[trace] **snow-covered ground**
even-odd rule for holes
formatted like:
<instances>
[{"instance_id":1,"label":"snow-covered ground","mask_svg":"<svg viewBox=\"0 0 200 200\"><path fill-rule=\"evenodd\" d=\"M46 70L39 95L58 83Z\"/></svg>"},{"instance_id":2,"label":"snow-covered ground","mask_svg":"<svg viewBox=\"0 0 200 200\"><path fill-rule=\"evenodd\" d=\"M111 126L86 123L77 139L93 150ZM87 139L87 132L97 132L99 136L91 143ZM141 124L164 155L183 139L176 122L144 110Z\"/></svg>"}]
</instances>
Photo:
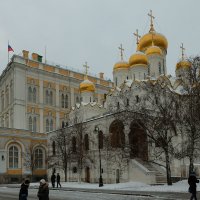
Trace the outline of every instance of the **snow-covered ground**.
<instances>
[{"instance_id":1,"label":"snow-covered ground","mask_svg":"<svg viewBox=\"0 0 200 200\"><path fill-rule=\"evenodd\" d=\"M153 186L138 182L133 182L114 184L104 184L104 186L103 187L99 187L98 184L81 183L73 182L63 182L61 183L62 187L70 188L95 189L118 190L145 191L167 192L188 192L188 185L187 180L183 180L173 184L172 186L164 185L157 185ZM39 186L39 183L31 183L31 186ZM200 184L197 184L197 191L200 191ZM51 188L51 184L49 184L50 186Z\"/></svg>"}]
</instances>

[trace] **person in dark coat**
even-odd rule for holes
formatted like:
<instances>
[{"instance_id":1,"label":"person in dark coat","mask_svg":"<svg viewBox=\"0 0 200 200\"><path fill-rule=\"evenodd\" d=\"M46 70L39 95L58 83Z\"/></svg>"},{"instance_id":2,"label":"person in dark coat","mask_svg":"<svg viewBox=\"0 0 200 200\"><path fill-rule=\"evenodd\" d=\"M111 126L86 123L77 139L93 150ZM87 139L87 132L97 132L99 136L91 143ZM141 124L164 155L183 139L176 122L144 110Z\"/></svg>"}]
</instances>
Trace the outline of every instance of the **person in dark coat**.
<instances>
[{"instance_id":1,"label":"person in dark coat","mask_svg":"<svg viewBox=\"0 0 200 200\"><path fill-rule=\"evenodd\" d=\"M41 178L40 183L39 189L37 195L39 199L40 200L49 200L49 189L48 184L43 178L42 180Z\"/></svg>"},{"instance_id":2,"label":"person in dark coat","mask_svg":"<svg viewBox=\"0 0 200 200\"><path fill-rule=\"evenodd\" d=\"M53 189L55 186L56 177L54 173L51 175L51 181Z\"/></svg>"},{"instance_id":3,"label":"person in dark coat","mask_svg":"<svg viewBox=\"0 0 200 200\"><path fill-rule=\"evenodd\" d=\"M27 200L28 194L28 190L30 182L29 180L25 180L21 185L20 191L19 194L19 200Z\"/></svg>"},{"instance_id":4,"label":"person in dark coat","mask_svg":"<svg viewBox=\"0 0 200 200\"><path fill-rule=\"evenodd\" d=\"M61 188L60 180L60 176L58 172L57 174L57 178L56 176L57 184L57 189L59 184L60 188Z\"/></svg>"},{"instance_id":5,"label":"person in dark coat","mask_svg":"<svg viewBox=\"0 0 200 200\"><path fill-rule=\"evenodd\" d=\"M196 193L196 183L199 183L199 180L197 180L195 172L192 172L189 177L188 180L189 187L189 191L192 195L190 199L191 200L197 200Z\"/></svg>"}]
</instances>

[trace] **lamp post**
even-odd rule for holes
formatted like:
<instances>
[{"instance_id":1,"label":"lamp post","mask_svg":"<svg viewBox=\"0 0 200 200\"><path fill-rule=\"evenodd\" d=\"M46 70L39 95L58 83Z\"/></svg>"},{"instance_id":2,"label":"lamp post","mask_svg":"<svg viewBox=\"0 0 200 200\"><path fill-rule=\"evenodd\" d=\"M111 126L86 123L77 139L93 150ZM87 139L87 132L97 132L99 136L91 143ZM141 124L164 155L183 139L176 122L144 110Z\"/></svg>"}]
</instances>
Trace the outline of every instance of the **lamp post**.
<instances>
[{"instance_id":1,"label":"lamp post","mask_svg":"<svg viewBox=\"0 0 200 200\"><path fill-rule=\"evenodd\" d=\"M99 163L100 167L99 165L100 170L99 168L100 172L99 183L99 187L102 187L103 185L102 171L101 162L101 153L100 138L100 134L99 127L97 126L95 126L95 132L97 132L98 136L98 143L99 157Z\"/></svg>"}]
</instances>

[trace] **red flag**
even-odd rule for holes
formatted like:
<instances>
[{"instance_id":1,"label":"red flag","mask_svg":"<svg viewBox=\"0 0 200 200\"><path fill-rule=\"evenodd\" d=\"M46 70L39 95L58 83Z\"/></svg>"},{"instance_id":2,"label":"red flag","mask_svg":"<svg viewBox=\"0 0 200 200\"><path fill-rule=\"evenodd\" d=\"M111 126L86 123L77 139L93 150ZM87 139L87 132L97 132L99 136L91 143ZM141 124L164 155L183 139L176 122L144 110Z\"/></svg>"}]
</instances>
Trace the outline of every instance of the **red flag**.
<instances>
[{"instance_id":1,"label":"red flag","mask_svg":"<svg viewBox=\"0 0 200 200\"><path fill-rule=\"evenodd\" d=\"M13 48L8 44L8 52L13 51L14 52Z\"/></svg>"}]
</instances>

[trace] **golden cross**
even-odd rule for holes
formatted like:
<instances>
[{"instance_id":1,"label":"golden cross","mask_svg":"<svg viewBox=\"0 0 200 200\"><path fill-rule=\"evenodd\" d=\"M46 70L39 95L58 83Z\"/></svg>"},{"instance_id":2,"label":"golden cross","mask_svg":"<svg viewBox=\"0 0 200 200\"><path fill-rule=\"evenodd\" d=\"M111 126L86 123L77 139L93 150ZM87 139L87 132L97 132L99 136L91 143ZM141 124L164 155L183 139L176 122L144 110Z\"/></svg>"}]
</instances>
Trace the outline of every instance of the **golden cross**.
<instances>
[{"instance_id":1,"label":"golden cross","mask_svg":"<svg viewBox=\"0 0 200 200\"><path fill-rule=\"evenodd\" d=\"M148 16L150 17L151 21L151 29L149 30L153 31L154 30L153 25L153 19L155 19L155 18L152 13L152 11L151 9L149 14L148 12Z\"/></svg>"},{"instance_id":2,"label":"golden cross","mask_svg":"<svg viewBox=\"0 0 200 200\"><path fill-rule=\"evenodd\" d=\"M121 60L123 60L123 53L124 49L122 48L122 44L119 45L121 46L117 48L120 50Z\"/></svg>"},{"instance_id":3,"label":"golden cross","mask_svg":"<svg viewBox=\"0 0 200 200\"><path fill-rule=\"evenodd\" d=\"M184 59L184 54L185 48L183 46L183 42L180 47L182 52L182 59Z\"/></svg>"},{"instance_id":4,"label":"golden cross","mask_svg":"<svg viewBox=\"0 0 200 200\"><path fill-rule=\"evenodd\" d=\"M87 62L84 63L86 64L82 66L85 67L85 73L87 77L89 66L88 67Z\"/></svg>"},{"instance_id":5,"label":"golden cross","mask_svg":"<svg viewBox=\"0 0 200 200\"><path fill-rule=\"evenodd\" d=\"M136 36L136 42L137 40L136 44L138 45L139 43L139 38L141 38L141 37L138 32L138 29L136 29L136 33L133 34Z\"/></svg>"}]
</instances>

